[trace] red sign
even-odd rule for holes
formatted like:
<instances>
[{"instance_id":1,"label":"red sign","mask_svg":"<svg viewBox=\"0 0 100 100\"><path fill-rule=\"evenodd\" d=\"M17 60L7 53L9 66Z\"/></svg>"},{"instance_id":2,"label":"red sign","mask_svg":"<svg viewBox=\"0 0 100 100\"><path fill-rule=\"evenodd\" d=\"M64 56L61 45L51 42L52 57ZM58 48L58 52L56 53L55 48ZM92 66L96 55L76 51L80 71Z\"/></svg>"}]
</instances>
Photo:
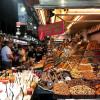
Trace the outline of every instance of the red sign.
<instances>
[{"instance_id":1,"label":"red sign","mask_svg":"<svg viewBox=\"0 0 100 100\"><path fill-rule=\"evenodd\" d=\"M16 27L20 27L22 25L28 25L26 23L18 22L16 22Z\"/></svg>"},{"instance_id":2,"label":"red sign","mask_svg":"<svg viewBox=\"0 0 100 100\"><path fill-rule=\"evenodd\" d=\"M52 36L52 35L58 35L64 33L64 22L63 21L57 22L56 23L48 24L49 25L39 26L39 28L38 28L39 38L41 40L41 37L42 37L43 40L45 36ZM41 36L41 35L43 35Z\"/></svg>"}]
</instances>

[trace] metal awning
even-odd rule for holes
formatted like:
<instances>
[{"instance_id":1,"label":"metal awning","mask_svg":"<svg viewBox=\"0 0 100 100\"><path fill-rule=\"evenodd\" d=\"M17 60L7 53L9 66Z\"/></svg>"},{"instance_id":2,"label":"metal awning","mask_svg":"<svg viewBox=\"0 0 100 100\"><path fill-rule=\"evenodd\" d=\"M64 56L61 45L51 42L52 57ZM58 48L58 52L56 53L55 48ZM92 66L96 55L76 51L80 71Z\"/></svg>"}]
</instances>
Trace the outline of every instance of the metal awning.
<instances>
[{"instance_id":1,"label":"metal awning","mask_svg":"<svg viewBox=\"0 0 100 100\"><path fill-rule=\"evenodd\" d=\"M100 7L100 0L39 0L39 4L38 5L34 5L35 8L37 9L46 8L50 9L59 8L96 8Z\"/></svg>"}]
</instances>

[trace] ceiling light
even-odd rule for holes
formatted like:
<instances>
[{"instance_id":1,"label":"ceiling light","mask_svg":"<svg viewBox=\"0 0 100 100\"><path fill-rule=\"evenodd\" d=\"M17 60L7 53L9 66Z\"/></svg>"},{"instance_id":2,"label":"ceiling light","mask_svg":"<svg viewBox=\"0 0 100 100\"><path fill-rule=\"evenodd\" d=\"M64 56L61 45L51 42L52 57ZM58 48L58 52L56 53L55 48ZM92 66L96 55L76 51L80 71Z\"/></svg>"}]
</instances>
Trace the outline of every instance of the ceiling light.
<instances>
[{"instance_id":1,"label":"ceiling light","mask_svg":"<svg viewBox=\"0 0 100 100\"><path fill-rule=\"evenodd\" d=\"M35 26L32 28L37 29L37 27Z\"/></svg>"},{"instance_id":2,"label":"ceiling light","mask_svg":"<svg viewBox=\"0 0 100 100\"><path fill-rule=\"evenodd\" d=\"M21 10L21 12L25 12L26 11L25 7L22 7Z\"/></svg>"},{"instance_id":3,"label":"ceiling light","mask_svg":"<svg viewBox=\"0 0 100 100\"><path fill-rule=\"evenodd\" d=\"M78 21L82 18L84 17L82 16L77 16L73 19L73 22L72 23L68 25L67 29L69 30L73 24L77 23L75 22L74 21Z\"/></svg>"},{"instance_id":4,"label":"ceiling light","mask_svg":"<svg viewBox=\"0 0 100 100\"><path fill-rule=\"evenodd\" d=\"M61 0L61 6L64 6L65 2L65 0Z\"/></svg>"},{"instance_id":5,"label":"ceiling light","mask_svg":"<svg viewBox=\"0 0 100 100\"><path fill-rule=\"evenodd\" d=\"M32 23L28 23L31 25L32 25Z\"/></svg>"},{"instance_id":6,"label":"ceiling light","mask_svg":"<svg viewBox=\"0 0 100 100\"><path fill-rule=\"evenodd\" d=\"M18 32L17 30L16 35L20 35L21 34L19 30Z\"/></svg>"},{"instance_id":7,"label":"ceiling light","mask_svg":"<svg viewBox=\"0 0 100 100\"><path fill-rule=\"evenodd\" d=\"M93 9L69 9L68 13L66 14L100 14L100 9L95 9L91 8Z\"/></svg>"},{"instance_id":8,"label":"ceiling light","mask_svg":"<svg viewBox=\"0 0 100 100\"><path fill-rule=\"evenodd\" d=\"M24 38L27 38L27 35L25 35Z\"/></svg>"},{"instance_id":9,"label":"ceiling light","mask_svg":"<svg viewBox=\"0 0 100 100\"><path fill-rule=\"evenodd\" d=\"M72 23L68 25L67 29L70 29L71 27L74 23L73 21Z\"/></svg>"},{"instance_id":10,"label":"ceiling light","mask_svg":"<svg viewBox=\"0 0 100 100\"><path fill-rule=\"evenodd\" d=\"M60 9L57 10L56 8L54 12L57 16L58 13L58 15L62 14L62 16L69 15L86 15L84 14L89 15L89 14L93 15L91 14L96 15L94 14L100 15L100 9L95 9L91 8L93 9L67 9L66 13L65 14L63 10L63 13L60 13L58 10Z\"/></svg>"},{"instance_id":11,"label":"ceiling light","mask_svg":"<svg viewBox=\"0 0 100 100\"><path fill-rule=\"evenodd\" d=\"M46 24L46 22L44 10L40 10L40 13L41 19L44 25Z\"/></svg>"},{"instance_id":12,"label":"ceiling light","mask_svg":"<svg viewBox=\"0 0 100 100\"><path fill-rule=\"evenodd\" d=\"M55 16L51 17L51 23L54 23L55 19Z\"/></svg>"},{"instance_id":13,"label":"ceiling light","mask_svg":"<svg viewBox=\"0 0 100 100\"><path fill-rule=\"evenodd\" d=\"M21 33L19 28L17 28L16 36L17 35L21 35Z\"/></svg>"},{"instance_id":14,"label":"ceiling light","mask_svg":"<svg viewBox=\"0 0 100 100\"><path fill-rule=\"evenodd\" d=\"M100 15L100 13L96 13L90 12L92 13L86 12L88 13L84 12L86 13L67 13L67 15Z\"/></svg>"}]
</instances>

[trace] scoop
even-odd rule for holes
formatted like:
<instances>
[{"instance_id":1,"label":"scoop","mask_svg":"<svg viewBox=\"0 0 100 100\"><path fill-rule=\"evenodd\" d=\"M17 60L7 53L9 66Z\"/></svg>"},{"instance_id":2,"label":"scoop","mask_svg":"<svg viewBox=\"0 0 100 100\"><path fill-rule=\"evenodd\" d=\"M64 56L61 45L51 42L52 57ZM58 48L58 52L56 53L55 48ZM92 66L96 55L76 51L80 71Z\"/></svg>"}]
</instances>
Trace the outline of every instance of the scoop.
<instances>
[{"instance_id":1,"label":"scoop","mask_svg":"<svg viewBox=\"0 0 100 100\"><path fill-rule=\"evenodd\" d=\"M53 82L47 82L47 85L50 90L53 86Z\"/></svg>"}]
</instances>

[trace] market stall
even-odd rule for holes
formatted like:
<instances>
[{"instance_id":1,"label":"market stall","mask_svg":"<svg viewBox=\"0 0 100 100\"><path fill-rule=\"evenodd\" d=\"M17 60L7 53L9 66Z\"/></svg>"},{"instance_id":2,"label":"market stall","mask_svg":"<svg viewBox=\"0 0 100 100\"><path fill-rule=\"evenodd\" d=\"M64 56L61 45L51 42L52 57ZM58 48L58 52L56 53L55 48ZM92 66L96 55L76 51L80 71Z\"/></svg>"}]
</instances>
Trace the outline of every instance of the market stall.
<instances>
[{"instance_id":1,"label":"market stall","mask_svg":"<svg viewBox=\"0 0 100 100\"><path fill-rule=\"evenodd\" d=\"M67 99L67 98L74 99L80 98L85 99L100 98L100 40L99 36L100 26L100 9L91 9L89 8L83 9L86 5L86 7L90 7L95 1L88 4L88 1L85 1L82 7L79 5L82 4L82 0L74 5L73 6L73 2L66 2L67 0L62 1L63 7L58 9L53 7L55 6L57 0L56 0L49 5L48 9L42 9L46 7L45 5L46 0L40 0L40 6L36 6L32 7L33 0L26 0L27 3L24 2L28 11L29 8L31 14L29 15L32 16L37 14L39 19L39 26L35 26L36 30L34 31L38 32L36 39L31 37L35 35L30 36L27 32L21 38L19 34L16 38L16 36L12 36L0 35L5 39L2 41L0 41L2 47L6 45L2 42L8 42L11 38L14 44L19 44L25 46L23 48L19 47L14 47L10 49L15 49L17 48L16 52L10 53L15 55L11 61L18 61L19 65L15 66L15 62L10 69L2 70L0 72L0 100L39 100L44 99L48 100ZM24 57L28 58L23 61L20 60L20 58L23 58L21 54L21 49L24 49ZM32 21L28 23L33 27ZM62 2L57 2L56 8L57 6ZM71 0L75 2L80 0ZM68 5L70 5L66 8L63 8ZM39 3L35 0L36 4ZM95 7L99 7L96 4ZM55 9L50 9L52 7ZM81 9L78 8L78 7L82 8ZM75 9L72 8L75 7Z\"/></svg>"},{"instance_id":2,"label":"market stall","mask_svg":"<svg viewBox=\"0 0 100 100\"><path fill-rule=\"evenodd\" d=\"M69 50L70 50L68 55L66 55L65 49L66 51L68 46L65 46L65 45L67 41L62 41L58 46L52 39L49 41L48 48L48 52L41 58L43 59L38 62L34 62L34 58L33 61L30 61L30 60L20 66L18 66L9 70L10 69L2 71L1 70L0 77L0 86L4 88L1 88L0 93L2 95L0 99L9 99L13 98L13 100L19 100L19 98L24 100L28 100L34 98L34 100L38 97L38 98L42 98L42 95L47 95L51 96L52 99L63 98L99 98L100 92L100 65L95 58L98 59L98 55L97 57L94 52L96 50L100 50L100 45L97 41L83 42L83 45L82 43L77 45L78 47L78 49L75 48L73 53L73 48L70 47ZM71 43L70 46L73 46L73 43ZM18 90L17 91L17 92L14 91ZM52 43L53 41L53 45Z\"/></svg>"}]
</instances>

